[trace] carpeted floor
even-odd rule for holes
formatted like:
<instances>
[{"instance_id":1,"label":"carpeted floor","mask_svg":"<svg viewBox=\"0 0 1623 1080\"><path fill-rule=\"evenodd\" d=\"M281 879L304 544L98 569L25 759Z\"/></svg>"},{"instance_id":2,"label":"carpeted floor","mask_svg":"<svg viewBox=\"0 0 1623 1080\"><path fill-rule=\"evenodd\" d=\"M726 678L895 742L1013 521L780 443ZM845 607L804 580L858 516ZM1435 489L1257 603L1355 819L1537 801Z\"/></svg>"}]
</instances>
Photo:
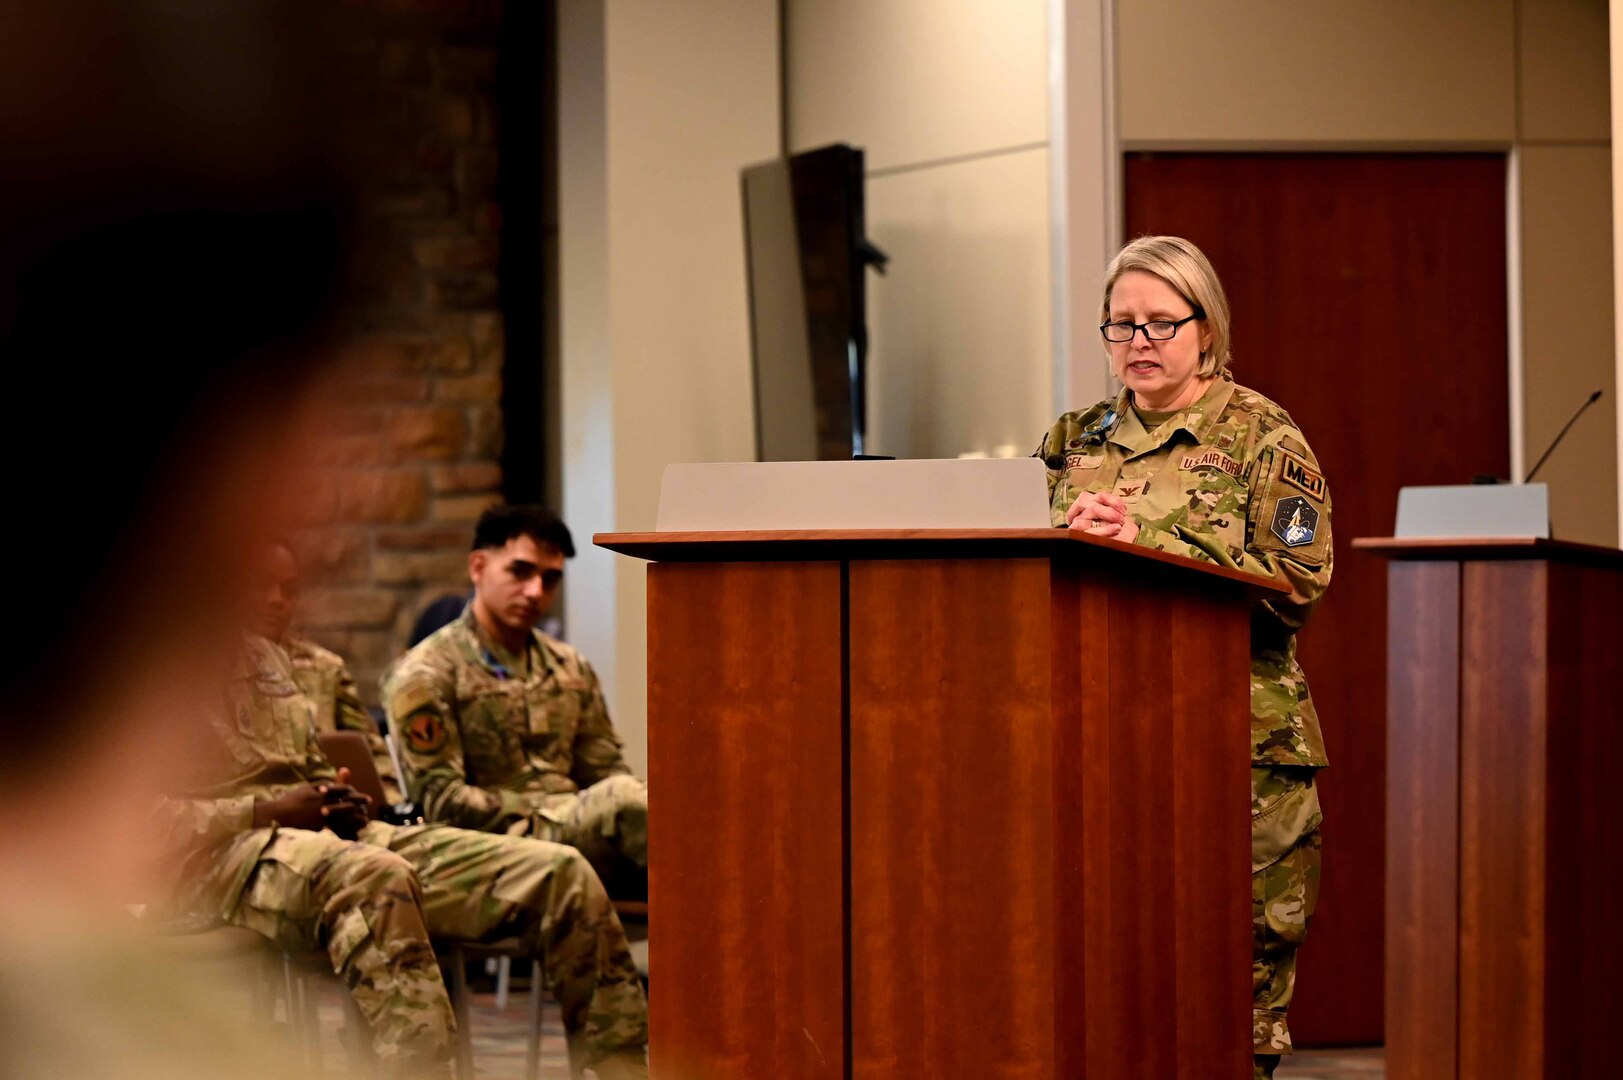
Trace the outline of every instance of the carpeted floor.
<instances>
[{"instance_id":1,"label":"carpeted floor","mask_svg":"<svg viewBox=\"0 0 1623 1080\"><path fill-rule=\"evenodd\" d=\"M477 1080L521 1080L524 1074L528 1025L528 996L522 985L511 996L506 1009L497 1009L493 993L475 993L472 1004L472 1030ZM1383 1050L1377 1046L1352 1048L1305 1050L1285 1059L1276 1074L1276 1080L1382 1080L1384 1073ZM343 1011L337 985L331 982L322 990L321 1009L325 1060L330 1075L341 1075L345 1053L339 1040L343 1021ZM569 1080L563 1030L555 1003L549 1001L544 1015L540 1080Z\"/></svg>"},{"instance_id":2,"label":"carpeted floor","mask_svg":"<svg viewBox=\"0 0 1623 1080\"><path fill-rule=\"evenodd\" d=\"M1276 1073L1276 1080L1381 1080L1385 1075L1383 1051L1381 1047L1358 1047L1352 1048L1304 1050L1284 1059Z\"/></svg>"}]
</instances>

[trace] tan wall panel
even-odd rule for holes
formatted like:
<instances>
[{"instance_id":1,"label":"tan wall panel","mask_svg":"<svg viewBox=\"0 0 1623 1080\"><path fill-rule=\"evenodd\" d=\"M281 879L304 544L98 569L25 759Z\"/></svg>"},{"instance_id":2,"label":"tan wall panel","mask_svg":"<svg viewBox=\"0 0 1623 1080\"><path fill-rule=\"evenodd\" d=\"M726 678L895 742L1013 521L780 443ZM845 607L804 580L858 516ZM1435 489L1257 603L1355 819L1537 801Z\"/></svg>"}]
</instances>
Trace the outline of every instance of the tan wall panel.
<instances>
[{"instance_id":1,"label":"tan wall panel","mask_svg":"<svg viewBox=\"0 0 1623 1080\"><path fill-rule=\"evenodd\" d=\"M1038 0L789 0L787 74L789 145L793 151L842 141L865 149L868 169L880 169L1047 141L1046 1Z\"/></svg>"},{"instance_id":2,"label":"tan wall panel","mask_svg":"<svg viewBox=\"0 0 1623 1080\"><path fill-rule=\"evenodd\" d=\"M1613 355L1611 179L1610 147L1532 147L1521 151L1525 436L1529 469L1586 394L1599 387L1607 393L1578 423L1538 476L1550 484L1553 529L1560 538L1612 545L1617 543L1617 414L1610 405L1617 391Z\"/></svg>"},{"instance_id":3,"label":"tan wall panel","mask_svg":"<svg viewBox=\"0 0 1623 1080\"><path fill-rule=\"evenodd\" d=\"M1121 135L1126 143L1274 143L1290 141L1469 142L1510 143L1515 126L1514 17L1512 0L1376 0L1305 4L1295 0L1251 0L1247 3L1213 3L1208 0L1128 0L1117 5Z\"/></svg>"},{"instance_id":4,"label":"tan wall panel","mask_svg":"<svg viewBox=\"0 0 1623 1080\"><path fill-rule=\"evenodd\" d=\"M588 17L586 0L570 0L560 13L560 235L564 484L572 527L583 545L594 531L647 529L653 524L662 469L669 462L750 459L755 455L739 168L777 154L779 143L778 21L776 0L685 0L680 4L603 0ZM572 575L570 636L604 670L611 705L634 769L646 766L645 564L616 556L593 577L593 553L580 556L583 581ZM582 48L601 60L595 64L576 52Z\"/></svg>"},{"instance_id":5,"label":"tan wall panel","mask_svg":"<svg viewBox=\"0 0 1623 1080\"><path fill-rule=\"evenodd\" d=\"M867 191L869 236L893 258L886 277L870 276L870 452L901 457L952 457L964 452L994 453L1003 445L1028 455L1051 420L1048 153L1039 149L869 179Z\"/></svg>"},{"instance_id":6,"label":"tan wall panel","mask_svg":"<svg viewBox=\"0 0 1623 1080\"><path fill-rule=\"evenodd\" d=\"M1610 139L1609 96L1608 20L1606 0L1524 0L1519 9L1521 85L1521 137L1525 140L1605 140Z\"/></svg>"},{"instance_id":7,"label":"tan wall panel","mask_svg":"<svg viewBox=\"0 0 1623 1080\"><path fill-rule=\"evenodd\" d=\"M591 533L614 529L613 368L610 344L607 232L606 113L603 0L572 0L558 9L558 289L559 342L556 377L560 400L558 442L562 513L574 532L578 554L569 569L563 611L567 638L594 663L617 722L618 689L617 582L620 571L618 556L589 544ZM633 759L639 771L645 759ZM629 734L642 741L641 730Z\"/></svg>"}]
</instances>

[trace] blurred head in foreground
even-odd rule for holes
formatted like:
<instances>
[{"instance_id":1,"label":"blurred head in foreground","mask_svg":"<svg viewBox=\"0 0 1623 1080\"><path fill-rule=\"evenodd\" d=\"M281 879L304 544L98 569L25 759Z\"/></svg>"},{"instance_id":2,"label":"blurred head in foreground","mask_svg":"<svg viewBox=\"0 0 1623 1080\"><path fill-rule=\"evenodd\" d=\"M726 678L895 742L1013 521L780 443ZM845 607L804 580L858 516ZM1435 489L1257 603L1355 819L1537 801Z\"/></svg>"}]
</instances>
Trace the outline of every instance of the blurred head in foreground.
<instances>
[{"instance_id":1,"label":"blurred head in foreground","mask_svg":"<svg viewBox=\"0 0 1623 1080\"><path fill-rule=\"evenodd\" d=\"M139 1075L113 1033L56 1046L36 1015L24 1024L14 1011L34 1007L83 1032L97 1025L74 1018L75 961L115 968L122 960L103 946L123 928L124 907L150 898L145 823L156 796L173 782L230 661L253 551L296 497L282 469L304 385L320 360L341 278L347 200L324 127L320 57L329 44L316 6L283 0L235 3L69 0L7 7L0 57L0 349L7 361L10 416L2 437L12 479L5 544L15 618L4 655L0 733L0 939L9 961L0 981L0 1038L22 1077L71 1066L78 1075ZM127 1009L157 1012L162 992L119 996ZM53 1003L43 983L68 996Z\"/></svg>"}]
</instances>

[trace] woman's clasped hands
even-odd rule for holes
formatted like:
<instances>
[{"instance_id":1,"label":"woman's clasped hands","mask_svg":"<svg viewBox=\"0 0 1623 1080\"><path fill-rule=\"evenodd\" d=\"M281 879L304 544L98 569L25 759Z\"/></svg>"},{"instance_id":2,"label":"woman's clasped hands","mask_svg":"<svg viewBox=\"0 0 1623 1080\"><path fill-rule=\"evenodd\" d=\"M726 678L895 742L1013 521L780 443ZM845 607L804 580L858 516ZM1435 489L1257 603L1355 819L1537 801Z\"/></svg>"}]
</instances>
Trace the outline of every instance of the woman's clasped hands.
<instances>
[{"instance_id":1,"label":"woman's clasped hands","mask_svg":"<svg viewBox=\"0 0 1623 1080\"><path fill-rule=\"evenodd\" d=\"M1082 492L1076 499L1066 513L1067 526L1071 529L1087 532L1091 535L1112 538L1131 544L1139 533L1139 525L1130 515L1127 501L1111 492Z\"/></svg>"}]
</instances>

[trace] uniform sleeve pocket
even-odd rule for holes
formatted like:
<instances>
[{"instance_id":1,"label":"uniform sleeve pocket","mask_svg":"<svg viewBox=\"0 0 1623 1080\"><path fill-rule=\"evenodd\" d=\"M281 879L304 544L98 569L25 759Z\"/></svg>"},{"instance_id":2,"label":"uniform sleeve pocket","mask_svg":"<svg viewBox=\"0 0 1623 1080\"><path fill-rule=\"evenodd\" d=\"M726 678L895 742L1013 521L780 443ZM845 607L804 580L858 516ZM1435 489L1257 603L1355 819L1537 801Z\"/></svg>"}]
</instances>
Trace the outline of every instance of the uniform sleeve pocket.
<instances>
[{"instance_id":1,"label":"uniform sleeve pocket","mask_svg":"<svg viewBox=\"0 0 1623 1080\"><path fill-rule=\"evenodd\" d=\"M362 911L358 909L351 909L338 918L328 945L328 951L335 973L341 972L351 957L370 936L371 930Z\"/></svg>"},{"instance_id":2,"label":"uniform sleeve pocket","mask_svg":"<svg viewBox=\"0 0 1623 1080\"><path fill-rule=\"evenodd\" d=\"M573 688L562 688L542 701L531 710L531 722L532 734L539 735L569 736L577 729L581 712L581 691Z\"/></svg>"},{"instance_id":3,"label":"uniform sleeve pocket","mask_svg":"<svg viewBox=\"0 0 1623 1080\"><path fill-rule=\"evenodd\" d=\"M1330 538L1329 508L1323 497L1323 478L1289 452L1278 451L1270 462L1254 522L1252 545L1258 552L1276 552L1304 565L1320 566L1327 560ZM1314 487L1320 494L1317 498L1308 487Z\"/></svg>"}]
</instances>

